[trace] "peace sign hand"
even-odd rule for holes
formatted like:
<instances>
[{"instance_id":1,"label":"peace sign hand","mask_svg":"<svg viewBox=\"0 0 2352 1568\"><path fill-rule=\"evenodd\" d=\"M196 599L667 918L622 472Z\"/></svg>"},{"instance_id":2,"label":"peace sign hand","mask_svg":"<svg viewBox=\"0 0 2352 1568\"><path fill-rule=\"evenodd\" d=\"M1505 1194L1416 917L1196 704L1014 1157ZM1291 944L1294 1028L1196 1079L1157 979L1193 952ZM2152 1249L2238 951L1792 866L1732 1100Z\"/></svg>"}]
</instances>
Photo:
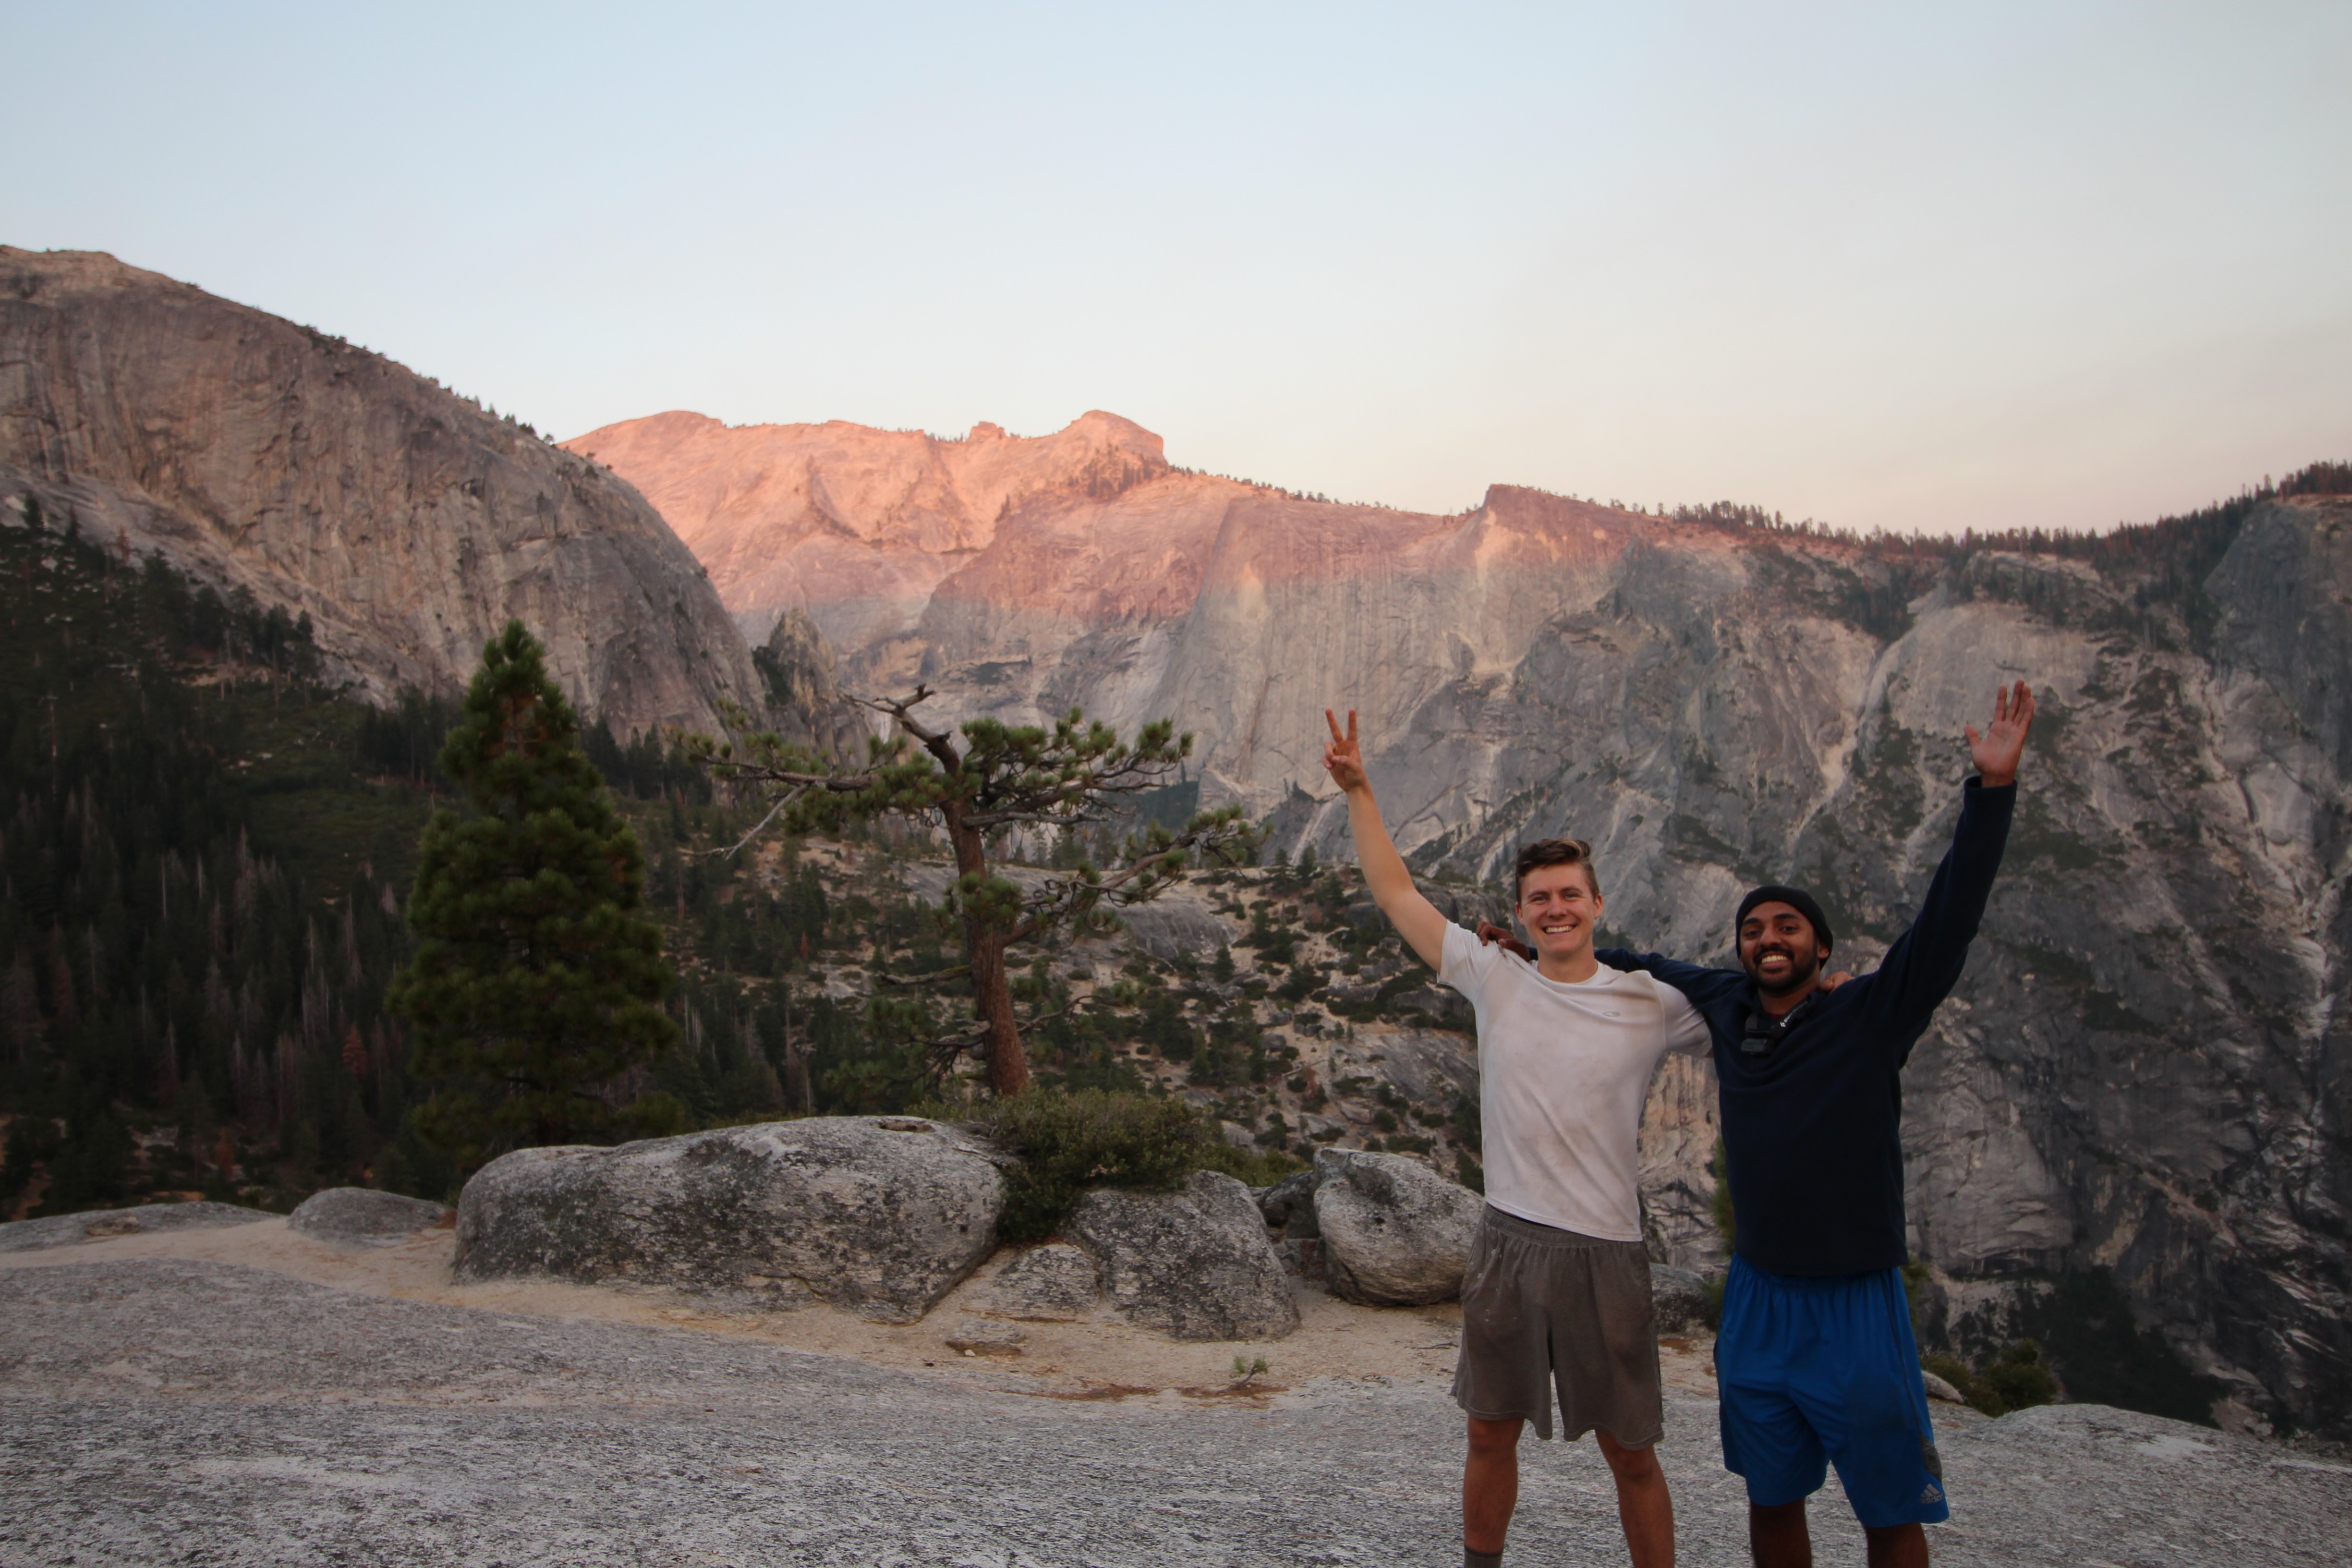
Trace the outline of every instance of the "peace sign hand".
<instances>
[{"instance_id":1,"label":"peace sign hand","mask_svg":"<svg viewBox=\"0 0 2352 1568\"><path fill-rule=\"evenodd\" d=\"M1350 708L1344 735L1332 710L1326 709L1326 716L1332 738L1324 753L1323 763L1334 781L1345 792L1351 793L1370 787L1358 737L1357 711Z\"/></svg>"}]
</instances>

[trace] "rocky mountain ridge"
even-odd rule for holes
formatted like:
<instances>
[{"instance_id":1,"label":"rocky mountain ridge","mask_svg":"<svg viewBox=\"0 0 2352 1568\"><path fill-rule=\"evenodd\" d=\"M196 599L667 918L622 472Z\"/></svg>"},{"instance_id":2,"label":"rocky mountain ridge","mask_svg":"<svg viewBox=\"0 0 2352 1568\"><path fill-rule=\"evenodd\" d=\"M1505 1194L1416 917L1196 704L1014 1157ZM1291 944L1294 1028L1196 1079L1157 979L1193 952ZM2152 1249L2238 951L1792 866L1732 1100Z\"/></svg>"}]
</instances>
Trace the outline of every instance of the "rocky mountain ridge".
<instances>
[{"instance_id":1,"label":"rocky mountain ridge","mask_svg":"<svg viewBox=\"0 0 2352 1568\"><path fill-rule=\"evenodd\" d=\"M2352 1418L2352 1154L2342 1131L2352 1090L2352 1032L2342 1006L2352 918L2341 897L2352 826L2352 501L2331 494L2264 495L2103 543L1875 543L1694 517L1665 519L1498 485L1472 513L1443 518L1327 503L1155 465L1159 447L1102 415L1032 443L982 431L960 443L836 425L738 430L672 415L580 438L663 505L745 624L797 608L824 631L851 691L931 681L962 714L1029 718L1076 704L1122 725L1165 714L1197 734L1202 797L1272 813L1281 847L1345 854L1345 820L1316 765L1326 704L1360 709L1382 804L1417 868L1491 879L1523 838L1569 831L1596 842L1614 931L1632 942L1719 962L1740 889L1770 877L1820 889L1858 968L1902 930L1948 838L1967 762L1960 734L2006 679L2033 679L2045 700L2003 877L1963 984L1916 1052L1906 1079L1914 1241L1958 1330L1995 1335L2078 1278L2113 1279L2137 1319L2209 1379L2222 1420L2341 1431ZM1714 1096L1696 1074L1659 1087L1651 1119L1670 1165L1648 1180L1667 1249L1705 1244ZM1123 452L1114 481L1051 482Z\"/></svg>"},{"instance_id":2,"label":"rocky mountain ridge","mask_svg":"<svg viewBox=\"0 0 2352 1568\"><path fill-rule=\"evenodd\" d=\"M551 667L582 710L625 734L668 723L714 728L720 699L756 704L761 689L744 645L693 556L626 481L380 355L95 252L36 252L0 246L0 494L138 556L156 552L196 578L310 618L331 672L381 701L404 685L449 690L471 674L484 642L510 616L520 616L548 645Z\"/></svg>"}]
</instances>

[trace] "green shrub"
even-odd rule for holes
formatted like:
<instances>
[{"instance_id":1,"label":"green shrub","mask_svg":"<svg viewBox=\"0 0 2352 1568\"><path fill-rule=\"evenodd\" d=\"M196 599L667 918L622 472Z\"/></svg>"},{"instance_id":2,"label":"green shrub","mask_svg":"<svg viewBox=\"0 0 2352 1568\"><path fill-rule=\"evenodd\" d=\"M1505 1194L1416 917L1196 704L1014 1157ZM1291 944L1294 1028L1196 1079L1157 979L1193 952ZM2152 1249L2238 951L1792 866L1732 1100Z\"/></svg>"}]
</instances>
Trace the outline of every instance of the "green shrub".
<instances>
[{"instance_id":1,"label":"green shrub","mask_svg":"<svg viewBox=\"0 0 2352 1568\"><path fill-rule=\"evenodd\" d=\"M1711 1333L1719 1330L1727 1279L1727 1274L1714 1274L1705 1278L1702 1282L1703 1303L1701 1312L1702 1321Z\"/></svg>"},{"instance_id":2,"label":"green shrub","mask_svg":"<svg viewBox=\"0 0 2352 1568\"><path fill-rule=\"evenodd\" d=\"M1978 1373L1978 1384L1989 1401L2000 1405L2001 1411L1988 1410L1987 1414L1999 1414L2053 1403L2060 1394L2056 1378L2042 1358L2037 1342L2024 1338L2011 1343Z\"/></svg>"},{"instance_id":3,"label":"green shrub","mask_svg":"<svg viewBox=\"0 0 2352 1568\"><path fill-rule=\"evenodd\" d=\"M1224 1142L1221 1138L1209 1141L1196 1166L1233 1176L1253 1188L1267 1186L1307 1167L1307 1163L1279 1148L1241 1150Z\"/></svg>"},{"instance_id":4,"label":"green shrub","mask_svg":"<svg viewBox=\"0 0 2352 1568\"><path fill-rule=\"evenodd\" d=\"M1192 1104L1177 1098L1129 1093L1038 1089L1015 1097L985 1102L969 1113L985 1131L1021 1161L1007 1175L1007 1204L999 1227L1002 1239L1017 1243L1042 1240L1061 1227L1085 1189L1094 1186L1173 1190L1197 1169L1219 1170L1253 1185L1264 1185L1300 1168L1300 1163L1283 1152L1234 1150Z\"/></svg>"},{"instance_id":5,"label":"green shrub","mask_svg":"<svg viewBox=\"0 0 2352 1568\"><path fill-rule=\"evenodd\" d=\"M1996 1418L2016 1410L2055 1403L2060 1392L2056 1378L2042 1356L2038 1343L2023 1338L2006 1346L1979 1371L1953 1356L1934 1352L1921 1357L1922 1367L1950 1384L1968 1404L1986 1415Z\"/></svg>"},{"instance_id":6,"label":"green shrub","mask_svg":"<svg viewBox=\"0 0 2352 1568\"><path fill-rule=\"evenodd\" d=\"M1980 1409L1981 1392L1973 1369L1958 1357L1939 1352L1930 1352L1920 1357L1923 1370L1942 1379L1952 1386L1965 1402Z\"/></svg>"}]
</instances>

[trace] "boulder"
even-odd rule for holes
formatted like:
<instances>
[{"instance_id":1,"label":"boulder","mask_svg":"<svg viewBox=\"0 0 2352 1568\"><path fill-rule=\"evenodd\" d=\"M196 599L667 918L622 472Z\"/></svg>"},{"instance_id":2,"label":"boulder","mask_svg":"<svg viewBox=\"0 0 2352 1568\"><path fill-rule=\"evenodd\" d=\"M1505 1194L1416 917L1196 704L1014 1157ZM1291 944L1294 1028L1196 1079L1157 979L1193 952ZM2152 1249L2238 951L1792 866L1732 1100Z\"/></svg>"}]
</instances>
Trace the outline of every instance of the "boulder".
<instances>
[{"instance_id":1,"label":"boulder","mask_svg":"<svg viewBox=\"0 0 2352 1568\"><path fill-rule=\"evenodd\" d=\"M1923 1370L1922 1375L1925 1391L1928 1399L1957 1405L1966 1405L1966 1399L1954 1385L1936 1373Z\"/></svg>"},{"instance_id":2,"label":"boulder","mask_svg":"<svg viewBox=\"0 0 2352 1568\"><path fill-rule=\"evenodd\" d=\"M279 1217L265 1211L210 1201L194 1201L59 1215L0 1224L0 1252L37 1249L152 1232L243 1225Z\"/></svg>"},{"instance_id":3,"label":"boulder","mask_svg":"<svg viewBox=\"0 0 2352 1568\"><path fill-rule=\"evenodd\" d=\"M340 1187L322 1190L299 1205L289 1218L289 1228L318 1239L341 1244L377 1244L450 1223L454 1212L446 1205L390 1192L357 1187Z\"/></svg>"},{"instance_id":4,"label":"boulder","mask_svg":"<svg viewBox=\"0 0 2352 1568\"><path fill-rule=\"evenodd\" d=\"M1325 1149L1317 1154L1314 1209L1326 1271L1334 1295L1365 1305L1423 1305L1458 1298L1484 1199L1415 1161L1391 1154Z\"/></svg>"},{"instance_id":5,"label":"boulder","mask_svg":"<svg viewBox=\"0 0 2352 1568\"><path fill-rule=\"evenodd\" d=\"M472 1280L534 1275L671 1287L785 1310L822 1301L882 1322L913 1322L993 1252L1004 1192L995 1151L941 1123L895 1117L815 1119L723 1129L607 1148L559 1147L516 1151L484 1166L461 1193L454 1275Z\"/></svg>"},{"instance_id":6,"label":"boulder","mask_svg":"<svg viewBox=\"0 0 2352 1568\"><path fill-rule=\"evenodd\" d=\"M1065 1230L1095 1261L1107 1295L1128 1319L1182 1340L1254 1340L1280 1338L1296 1330L1299 1321L1284 1270L1267 1238L1264 1220L1245 1186L1231 1176L1195 1171L1185 1187L1172 1193L1103 1190L1087 1193L1074 1210Z\"/></svg>"},{"instance_id":7,"label":"boulder","mask_svg":"<svg viewBox=\"0 0 2352 1568\"><path fill-rule=\"evenodd\" d=\"M1082 1320L1093 1311L1101 1295L1093 1259L1073 1245L1052 1243L1026 1249L1011 1258L990 1282L979 1303L982 1310L1002 1317L1032 1321L1069 1321Z\"/></svg>"},{"instance_id":8,"label":"boulder","mask_svg":"<svg viewBox=\"0 0 2352 1568\"><path fill-rule=\"evenodd\" d=\"M1290 1239L1311 1238L1318 1235L1314 1215L1314 1194L1320 1182L1320 1171L1316 1167L1295 1173L1269 1187L1253 1193L1266 1225Z\"/></svg>"},{"instance_id":9,"label":"boulder","mask_svg":"<svg viewBox=\"0 0 2352 1568\"><path fill-rule=\"evenodd\" d=\"M1706 1331L1708 1304L1706 1279L1694 1270L1654 1263L1650 1268L1657 1327L1661 1333L1684 1333Z\"/></svg>"}]
</instances>

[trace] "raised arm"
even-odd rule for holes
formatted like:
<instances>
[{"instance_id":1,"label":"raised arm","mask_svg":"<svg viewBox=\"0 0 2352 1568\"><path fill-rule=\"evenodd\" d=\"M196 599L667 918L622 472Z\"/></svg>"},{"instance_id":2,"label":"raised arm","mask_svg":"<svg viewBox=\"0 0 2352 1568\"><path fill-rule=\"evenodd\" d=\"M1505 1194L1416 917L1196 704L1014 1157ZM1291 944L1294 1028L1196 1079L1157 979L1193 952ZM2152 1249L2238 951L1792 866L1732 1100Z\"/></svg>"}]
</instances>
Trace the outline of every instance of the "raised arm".
<instances>
[{"instance_id":1,"label":"raised arm","mask_svg":"<svg viewBox=\"0 0 2352 1568\"><path fill-rule=\"evenodd\" d=\"M1356 711L1350 709L1344 735L1333 710L1325 710L1332 739L1324 755L1324 766L1345 794L1360 867L1375 900L1406 942L1433 969L1442 968L1446 918L1417 889L1382 820L1361 760Z\"/></svg>"},{"instance_id":2,"label":"raised arm","mask_svg":"<svg viewBox=\"0 0 2352 1568\"><path fill-rule=\"evenodd\" d=\"M1981 735L1972 724L1965 731L1979 777L1968 783L1951 847L1937 868L1916 921L1891 947L1878 972L1874 1003L1885 1009L1907 1054L1909 1042L1959 979L2001 860L2013 808L2017 775L2036 707L2032 687L2021 680L1997 694L1994 721Z\"/></svg>"}]
</instances>

